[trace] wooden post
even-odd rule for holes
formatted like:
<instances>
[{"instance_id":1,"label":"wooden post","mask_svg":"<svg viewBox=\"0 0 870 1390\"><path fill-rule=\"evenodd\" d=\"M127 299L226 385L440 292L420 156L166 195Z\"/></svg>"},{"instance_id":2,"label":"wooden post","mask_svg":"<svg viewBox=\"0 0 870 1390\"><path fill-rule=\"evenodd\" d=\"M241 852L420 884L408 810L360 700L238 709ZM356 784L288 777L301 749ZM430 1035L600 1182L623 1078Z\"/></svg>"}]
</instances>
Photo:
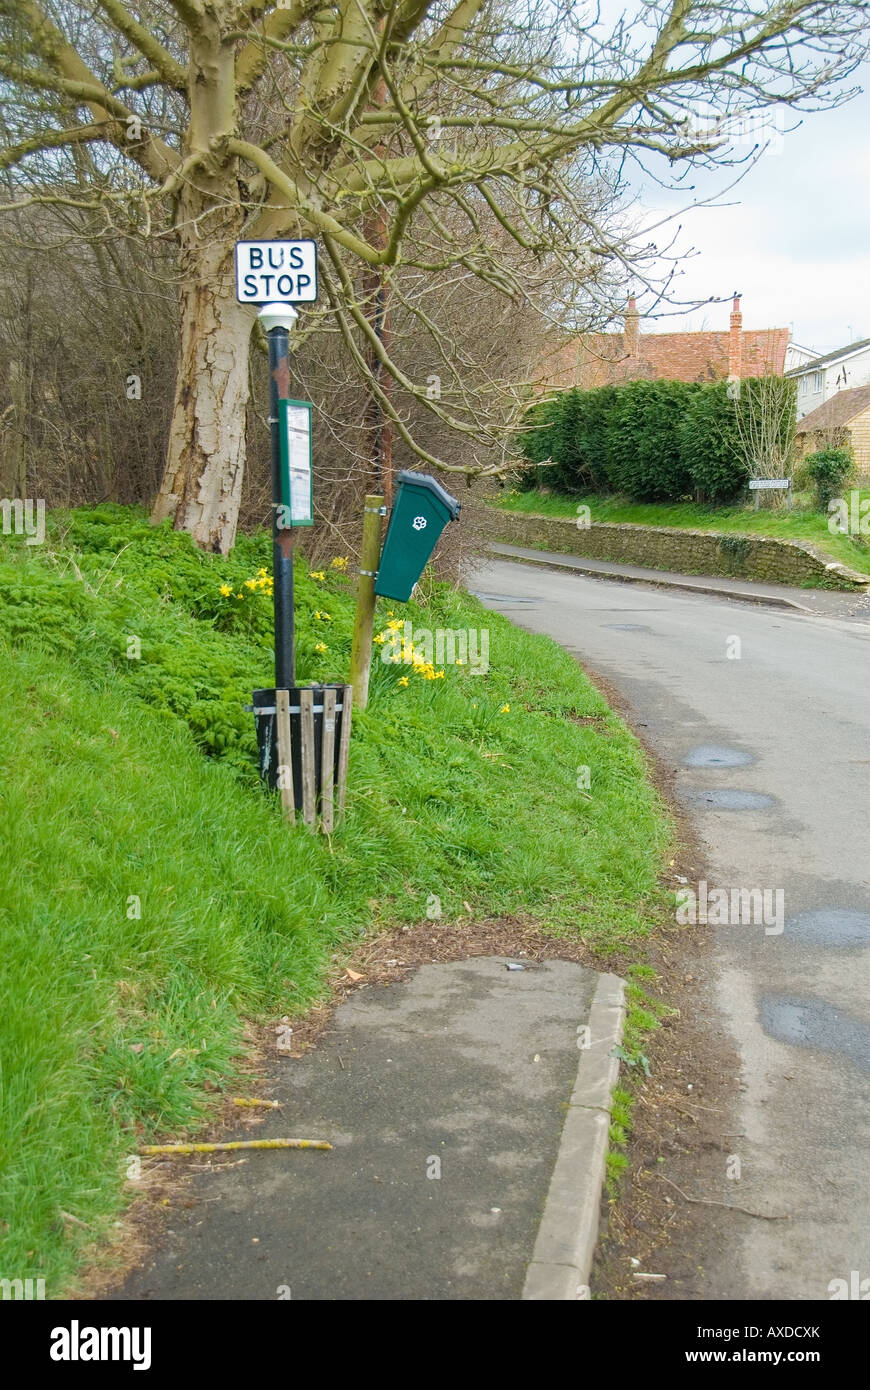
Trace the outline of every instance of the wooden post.
<instances>
[{"instance_id":1,"label":"wooden post","mask_svg":"<svg viewBox=\"0 0 870 1390\"><path fill-rule=\"evenodd\" d=\"M291 731L289 709L289 692L285 689L277 689L275 693L276 711L276 730L278 754L279 775L282 809L285 818L291 822L295 821L295 810L292 763Z\"/></svg>"},{"instance_id":2,"label":"wooden post","mask_svg":"<svg viewBox=\"0 0 870 1390\"><path fill-rule=\"evenodd\" d=\"M374 588L381 547L381 520L380 509L383 505L383 497L376 495L367 495L365 499L361 561L356 600L356 610L351 652L350 673L354 704L361 709L366 709L372 656L372 645L375 598Z\"/></svg>"},{"instance_id":3,"label":"wooden post","mask_svg":"<svg viewBox=\"0 0 870 1390\"><path fill-rule=\"evenodd\" d=\"M322 693L323 702L322 723L321 776L321 822L324 833L332 833L334 826L334 801L336 689L324 689Z\"/></svg>"},{"instance_id":4,"label":"wooden post","mask_svg":"<svg viewBox=\"0 0 870 1390\"><path fill-rule=\"evenodd\" d=\"M314 692L311 688L301 688L300 695L301 775L302 779L302 812L304 824L314 828L316 821L315 778L313 700Z\"/></svg>"},{"instance_id":5,"label":"wooden post","mask_svg":"<svg viewBox=\"0 0 870 1390\"><path fill-rule=\"evenodd\" d=\"M349 751L353 697L352 686L348 685L343 688L342 697L343 705L337 774L338 790L338 806L339 816L344 812Z\"/></svg>"}]
</instances>

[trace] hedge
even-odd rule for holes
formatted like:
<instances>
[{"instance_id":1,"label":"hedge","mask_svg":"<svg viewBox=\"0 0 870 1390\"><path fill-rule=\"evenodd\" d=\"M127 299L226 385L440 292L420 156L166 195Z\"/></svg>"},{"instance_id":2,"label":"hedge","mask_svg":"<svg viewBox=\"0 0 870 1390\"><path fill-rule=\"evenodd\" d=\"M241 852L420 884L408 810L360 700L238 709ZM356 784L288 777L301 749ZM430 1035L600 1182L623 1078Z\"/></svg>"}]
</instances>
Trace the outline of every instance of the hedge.
<instances>
[{"instance_id":1,"label":"hedge","mask_svg":"<svg viewBox=\"0 0 870 1390\"><path fill-rule=\"evenodd\" d=\"M526 429L520 441L526 458L539 466L526 474L526 486L547 485L565 493L619 492L635 500L677 501L695 496L717 504L732 501L745 487L751 472L742 441L737 413L760 409L763 394L759 382L747 380L735 401L726 382L696 383L639 380L592 390L569 389L533 406L526 416ZM785 392L793 390L793 383L777 378Z\"/></svg>"}]
</instances>

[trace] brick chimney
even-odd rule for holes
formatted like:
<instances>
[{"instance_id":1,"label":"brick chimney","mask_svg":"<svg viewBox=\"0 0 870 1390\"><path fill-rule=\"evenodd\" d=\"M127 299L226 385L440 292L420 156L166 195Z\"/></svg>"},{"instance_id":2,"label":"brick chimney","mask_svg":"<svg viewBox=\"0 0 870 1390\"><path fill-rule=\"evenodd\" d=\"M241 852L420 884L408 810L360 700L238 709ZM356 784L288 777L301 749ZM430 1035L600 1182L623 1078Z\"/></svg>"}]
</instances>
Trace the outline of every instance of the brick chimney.
<instances>
[{"instance_id":1,"label":"brick chimney","mask_svg":"<svg viewBox=\"0 0 870 1390\"><path fill-rule=\"evenodd\" d=\"M740 305L741 296L735 293L733 299L730 323L728 362L728 373L729 379L740 379L742 375L742 315Z\"/></svg>"},{"instance_id":2,"label":"brick chimney","mask_svg":"<svg viewBox=\"0 0 870 1390\"><path fill-rule=\"evenodd\" d=\"M639 314L637 310L635 298L632 294L629 298L624 321L624 344L627 355L632 358L637 358L639 353Z\"/></svg>"}]
</instances>

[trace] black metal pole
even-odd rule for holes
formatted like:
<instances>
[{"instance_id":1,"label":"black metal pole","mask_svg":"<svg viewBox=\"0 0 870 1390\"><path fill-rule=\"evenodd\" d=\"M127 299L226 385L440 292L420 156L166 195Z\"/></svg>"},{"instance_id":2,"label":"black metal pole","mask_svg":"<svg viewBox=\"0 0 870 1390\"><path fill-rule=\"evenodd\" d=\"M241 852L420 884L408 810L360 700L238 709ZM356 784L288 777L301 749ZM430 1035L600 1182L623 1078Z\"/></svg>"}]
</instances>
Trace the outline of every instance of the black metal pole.
<instances>
[{"instance_id":1,"label":"black metal pole","mask_svg":"<svg viewBox=\"0 0 870 1390\"><path fill-rule=\"evenodd\" d=\"M289 333L287 327L270 328L268 335L270 384L270 410L273 530L273 587L275 666L275 683L277 689L291 689L295 683L294 618L293 597L293 551L294 533L289 524L290 497L282 496L280 400L289 399Z\"/></svg>"}]
</instances>

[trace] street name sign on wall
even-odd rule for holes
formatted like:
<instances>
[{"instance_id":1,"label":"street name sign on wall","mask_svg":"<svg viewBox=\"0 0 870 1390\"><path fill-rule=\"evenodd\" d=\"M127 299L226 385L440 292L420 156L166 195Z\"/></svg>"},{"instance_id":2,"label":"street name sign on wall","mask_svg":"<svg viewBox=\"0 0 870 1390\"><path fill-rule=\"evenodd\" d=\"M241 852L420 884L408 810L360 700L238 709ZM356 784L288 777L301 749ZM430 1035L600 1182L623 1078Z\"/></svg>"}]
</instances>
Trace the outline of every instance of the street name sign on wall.
<instances>
[{"instance_id":1,"label":"street name sign on wall","mask_svg":"<svg viewBox=\"0 0 870 1390\"><path fill-rule=\"evenodd\" d=\"M293 303L312 302L317 299L317 265L316 244L315 240L268 240L264 241L239 241L235 245L237 298L241 303L262 304L277 302Z\"/></svg>"}]
</instances>

